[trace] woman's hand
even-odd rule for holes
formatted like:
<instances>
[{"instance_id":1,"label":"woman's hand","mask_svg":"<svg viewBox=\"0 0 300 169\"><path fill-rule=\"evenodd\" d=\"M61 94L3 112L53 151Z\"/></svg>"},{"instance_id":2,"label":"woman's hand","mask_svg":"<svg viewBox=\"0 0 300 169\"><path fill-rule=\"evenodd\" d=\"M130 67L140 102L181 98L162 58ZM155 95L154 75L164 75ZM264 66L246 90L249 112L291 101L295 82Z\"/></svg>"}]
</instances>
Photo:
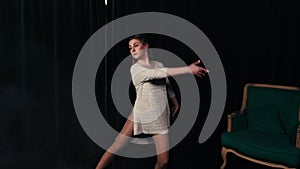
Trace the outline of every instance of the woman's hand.
<instances>
[{"instance_id":1,"label":"woman's hand","mask_svg":"<svg viewBox=\"0 0 300 169\"><path fill-rule=\"evenodd\" d=\"M196 75L200 77L205 76L206 73L208 73L208 70L200 66L197 65L200 64L200 60L196 61L198 62L195 62L188 66L192 74Z\"/></svg>"},{"instance_id":2,"label":"woman's hand","mask_svg":"<svg viewBox=\"0 0 300 169\"><path fill-rule=\"evenodd\" d=\"M170 111L172 112L170 112L172 116L173 118L177 113L179 109L179 105L177 100L176 97L172 97L174 98L171 98L172 102L172 106Z\"/></svg>"}]
</instances>

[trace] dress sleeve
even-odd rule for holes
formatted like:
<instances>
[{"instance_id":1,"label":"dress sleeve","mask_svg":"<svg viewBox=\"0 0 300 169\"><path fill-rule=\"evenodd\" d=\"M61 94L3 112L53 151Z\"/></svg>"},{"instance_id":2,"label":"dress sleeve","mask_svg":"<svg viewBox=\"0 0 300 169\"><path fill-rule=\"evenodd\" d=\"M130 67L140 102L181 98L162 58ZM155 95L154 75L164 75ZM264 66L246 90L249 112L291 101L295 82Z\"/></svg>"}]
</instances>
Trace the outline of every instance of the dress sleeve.
<instances>
[{"instance_id":1,"label":"dress sleeve","mask_svg":"<svg viewBox=\"0 0 300 169\"><path fill-rule=\"evenodd\" d=\"M167 76L167 68L162 68L150 69L137 65L133 65L130 70L132 79L132 81L134 84L138 84L143 82L151 80L156 79L166 78Z\"/></svg>"},{"instance_id":2,"label":"dress sleeve","mask_svg":"<svg viewBox=\"0 0 300 169\"><path fill-rule=\"evenodd\" d=\"M175 97L175 93L169 80L167 76L166 81L166 85L167 89L168 97L171 98ZM159 68L163 68L164 66L162 63L158 62L157 63Z\"/></svg>"}]
</instances>

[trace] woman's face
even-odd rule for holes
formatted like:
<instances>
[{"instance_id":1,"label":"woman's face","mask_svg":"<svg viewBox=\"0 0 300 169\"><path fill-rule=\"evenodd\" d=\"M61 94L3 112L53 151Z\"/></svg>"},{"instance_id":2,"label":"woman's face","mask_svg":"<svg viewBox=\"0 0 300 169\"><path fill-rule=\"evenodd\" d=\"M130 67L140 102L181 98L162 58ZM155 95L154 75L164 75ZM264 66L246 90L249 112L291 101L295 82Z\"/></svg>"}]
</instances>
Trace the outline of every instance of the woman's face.
<instances>
[{"instance_id":1,"label":"woman's face","mask_svg":"<svg viewBox=\"0 0 300 169\"><path fill-rule=\"evenodd\" d=\"M148 47L148 44L146 44L144 45L140 40L136 39L133 39L129 41L129 45L130 53L134 59L140 59L144 56L146 51L147 51Z\"/></svg>"}]
</instances>

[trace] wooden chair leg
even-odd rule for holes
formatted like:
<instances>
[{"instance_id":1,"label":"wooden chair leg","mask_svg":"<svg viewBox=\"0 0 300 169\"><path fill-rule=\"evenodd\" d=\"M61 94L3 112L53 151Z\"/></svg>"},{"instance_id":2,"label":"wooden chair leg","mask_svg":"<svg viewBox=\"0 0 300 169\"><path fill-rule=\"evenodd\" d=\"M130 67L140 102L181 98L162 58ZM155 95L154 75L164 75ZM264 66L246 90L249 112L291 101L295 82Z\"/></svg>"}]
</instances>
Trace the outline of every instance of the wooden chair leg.
<instances>
[{"instance_id":1,"label":"wooden chair leg","mask_svg":"<svg viewBox=\"0 0 300 169\"><path fill-rule=\"evenodd\" d=\"M236 155L237 156L250 161L260 164L265 165L271 167L285 169L298 169L296 168L291 168L281 164L276 164L263 161L259 160L249 157L248 157L237 152L231 149L228 149L224 147L222 147L222 151L221 152L223 160L223 163L221 167L220 168L220 169L224 169L227 163L227 153L230 152Z\"/></svg>"},{"instance_id":2,"label":"wooden chair leg","mask_svg":"<svg viewBox=\"0 0 300 169\"><path fill-rule=\"evenodd\" d=\"M228 151L227 150L225 147L222 147L222 149L221 154L223 159L223 163L221 167L220 168L220 169L224 169L227 163L227 156L226 156Z\"/></svg>"}]
</instances>

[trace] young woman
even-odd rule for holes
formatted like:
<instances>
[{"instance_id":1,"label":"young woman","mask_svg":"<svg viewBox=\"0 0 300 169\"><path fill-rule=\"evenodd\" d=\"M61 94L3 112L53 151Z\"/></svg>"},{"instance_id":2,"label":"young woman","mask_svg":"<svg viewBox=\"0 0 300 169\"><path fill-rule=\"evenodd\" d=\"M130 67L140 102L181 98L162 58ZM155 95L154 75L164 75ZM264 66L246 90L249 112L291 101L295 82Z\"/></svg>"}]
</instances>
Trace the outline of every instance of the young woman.
<instances>
[{"instance_id":1,"label":"young woman","mask_svg":"<svg viewBox=\"0 0 300 169\"><path fill-rule=\"evenodd\" d=\"M170 113L173 117L177 113L179 106L174 93L171 87L167 87L169 84L168 77L184 74L193 74L202 77L208 72L208 70L197 65L201 62L198 61L188 66L172 68L164 68L162 63L155 61L151 61L149 56L148 49L149 45L146 39L140 35L135 35L129 39L129 46L130 52L133 58L133 64L130 69L131 73L132 81L136 89L136 100L134 104L133 110L116 140L104 154L98 163L96 169L103 169L110 163L114 156L114 154L128 142L128 137L140 134L148 134L152 135L157 154L157 161L155 165L155 169L166 169L169 157L169 144L168 129L170 126L169 117ZM168 101L168 95L174 106L170 111Z\"/></svg>"}]
</instances>

